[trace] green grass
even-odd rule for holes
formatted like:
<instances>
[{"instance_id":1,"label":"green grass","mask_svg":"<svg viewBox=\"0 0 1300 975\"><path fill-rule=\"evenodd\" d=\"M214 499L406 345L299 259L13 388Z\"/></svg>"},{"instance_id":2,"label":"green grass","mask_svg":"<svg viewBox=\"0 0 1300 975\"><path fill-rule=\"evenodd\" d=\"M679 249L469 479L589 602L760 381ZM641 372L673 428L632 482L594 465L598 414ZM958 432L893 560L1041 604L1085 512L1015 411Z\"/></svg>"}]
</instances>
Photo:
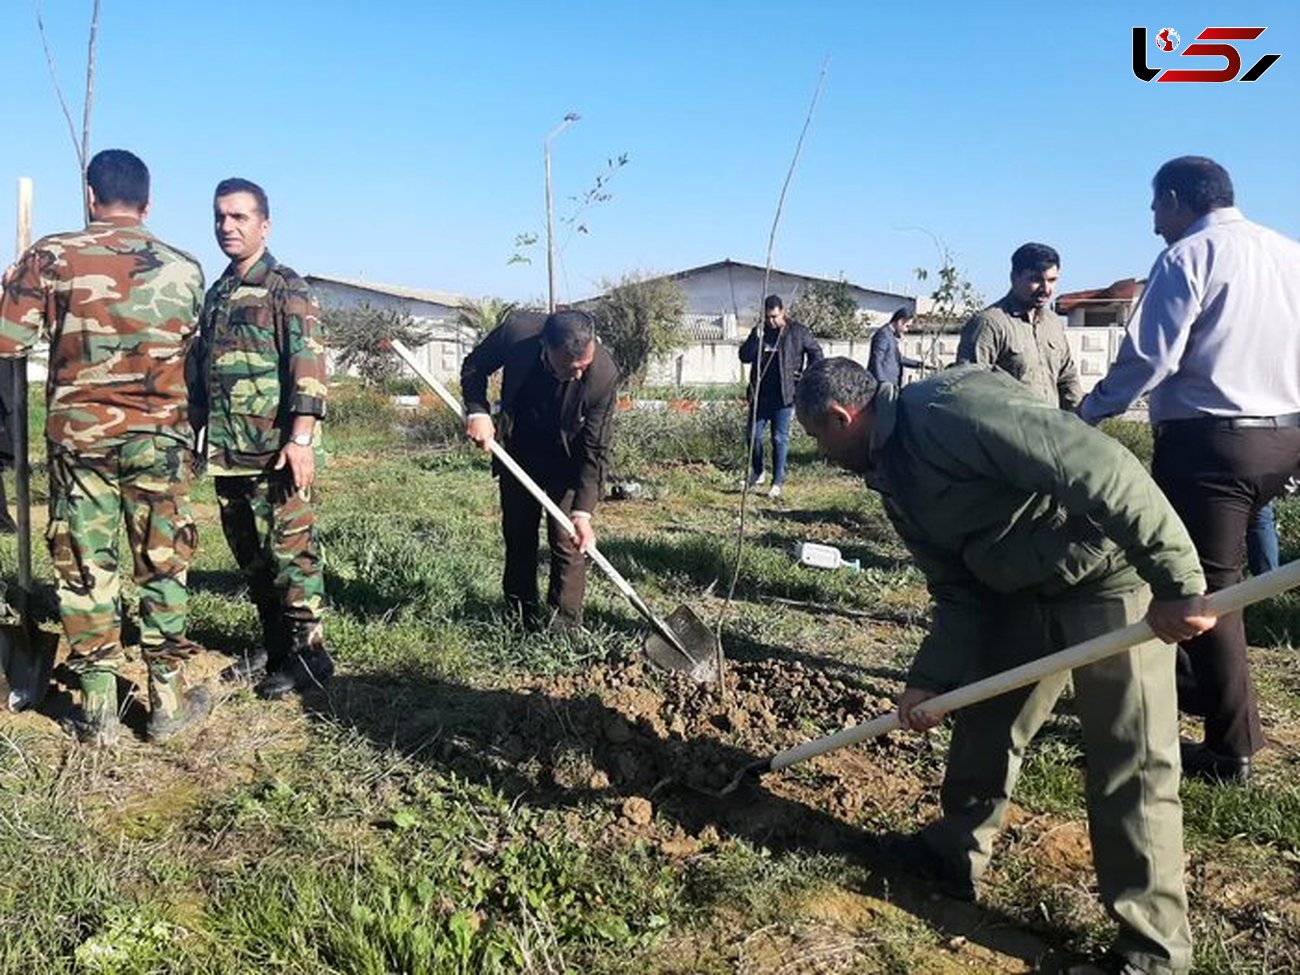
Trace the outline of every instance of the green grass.
<instances>
[{"instance_id":1,"label":"green grass","mask_svg":"<svg viewBox=\"0 0 1300 975\"><path fill-rule=\"evenodd\" d=\"M243 691L223 700L209 730L159 749L132 740L109 756L66 746L49 720L0 718L0 973L91 973L714 972L779 969L759 950L771 940L785 965L823 950L859 971L985 970L993 963L950 946L956 927L943 903L906 893L909 878L864 858L866 830L911 829L933 816L947 733L882 752L887 771L849 823L769 792L693 807L670 789L654 797L657 833L627 832L619 789L585 788L595 744L576 733L511 744L511 716L534 710L561 726L576 713L603 713L599 700L564 701L532 687L542 677L573 680L638 653L640 619L611 585L592 575L585 634L526 634L502 611L496 487L484 455L461 442L458 424L444 411L398 411L385 396L346 387L331 408L320 530L328 562L329 638L343 669L328 691L297 705L269 706ZM925 586L861 481L823 466L800 433L786 499L750 498L744 560L722 635L734 661L789 661L843 681L870 702L894 695L927 621ZM653 484L657 499L601 507L601 547L647 599L661 610L686 600L714 622L732 573L744 451L741 407L726 405L687 413L624 412L619 418L616 474ZM1199 973L1287 971L1300 955L1300 922L1285 908L1300 892L1300 795L1295 754L1277 748L1250 789L1212 789L1188 782L1184 794ZM1044 872L1039 842L1083 822L1081 748L1074 718L1054 717L1029 753L1016 797L1018 832L1001 847L984 893L995 909L961 930L960 938L1010 928L1063 951L1104 947L1111 930L1096 904L1086 864L1060 876ZM203 537L193 572L192 631L201 642L230 651L246 650L256 638L255 616L216 523L210 481L195 487ZM1300 664L1290 651L1296 605L1282 599L1252 612L1251 635L1271 648L1255 660L1272 732L1300 741ZM762 829L728 830L729 810L770 801L811 818L807 833L771 839ZM827 541L863 563L863 572L821 572L794 563L797 541ZM782 700L783 734L834 731L841 716ZM818 907L844 894L896 902L867 920L826 919ZM788 769L770 788L824 788L828 775L812 765ZM1296 502L1279 505L1284 554L1300 539ZM658 842L677 829L697 843L691 854L669 854ZM662 698L667 683L652 676L626 692ZM554 748L555 783L538 771L538 752ZM818 831L829 825L849 839L827 850ZM13 542L0 539L0 567L12 574ZM37 545L37 575L49 579L48 557ZM1141 430L1127 431L1140 454Z\"/></svg>"}]
</instances>

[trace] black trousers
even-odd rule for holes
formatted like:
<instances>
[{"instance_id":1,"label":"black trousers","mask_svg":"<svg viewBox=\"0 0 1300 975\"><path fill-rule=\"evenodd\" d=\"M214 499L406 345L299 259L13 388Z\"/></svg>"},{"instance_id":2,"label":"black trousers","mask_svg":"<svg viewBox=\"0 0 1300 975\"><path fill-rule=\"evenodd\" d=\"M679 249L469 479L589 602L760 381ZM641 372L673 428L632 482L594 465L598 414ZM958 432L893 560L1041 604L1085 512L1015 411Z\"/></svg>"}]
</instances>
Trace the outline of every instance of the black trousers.
<instances>
[{"instance_id":1,"label":"black trousers","mask_svg":"<svg viewBox=\"0 0 1300 975\"><path fill-rule=\"evenodd\" d=\"M1199 555L1210 592L1227 587L1243 579L1246 529L1255 512L1282 491L1288 479L1300 474L1300 428L1237 429L1198 420L1163 423L1157 430L1152 474L1186 526ZM1179 709L1204 718L1206 746L1225 756L1248 757L1265 745L1249 668L1243 616L1238 612L1222 616L1213 630L1179 646L1177 664Z\"/></svg>"},{"instance_id":2,"label":"black trousers","mask_svg":"<svg viewBox=\"0 0 1300 975\"><path fill-rule=\"evenodd\" d=\"M503 590L508 604L522 615L525 625L534 626L540 623L537 569L539 542L539 521L545 517L550 555L550 573L546 604L563 624L581 625L586 583L585 558L569 535L544 513L541 505L508 471L502 470L499 476L502 528L506 551ZM572 511L573 492L568 486L571 480L569 471L547 466L525 464L525 469L567 515Z\"/></svg>"}]
</instances>

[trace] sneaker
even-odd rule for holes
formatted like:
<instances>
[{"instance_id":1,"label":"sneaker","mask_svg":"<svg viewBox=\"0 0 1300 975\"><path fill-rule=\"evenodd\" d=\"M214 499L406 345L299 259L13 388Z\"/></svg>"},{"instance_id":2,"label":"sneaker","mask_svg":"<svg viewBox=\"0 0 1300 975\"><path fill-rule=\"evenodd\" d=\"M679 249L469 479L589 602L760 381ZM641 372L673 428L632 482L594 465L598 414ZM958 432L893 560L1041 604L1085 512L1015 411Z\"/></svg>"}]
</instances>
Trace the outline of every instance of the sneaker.
<instances>
[{"instance_id":1,"label":"sneaker","mask_svg":"<svg viewBox=\"0 0 1300 975\"><path fill-rule=\"evenodd\" d=\"M1251 761L1249 757L1221 755L1202 744L1183 741L1180 746L1183 774L1184 778L1196 779L1217 785L1245 785L1249 783Z\"/></svg>"},{"instance_id":2,"label":"sneaker","mask_svg":"<svg viewBox=\"0 0 1300 975\"><path fill-rule=\"evenodd\" d=\"M756 475L751 474L746 483L746 486L751 488L759 486L765 483L767 479L767 475L766 472L762 472Z\"/></svg>"},{"instance_id":3,"label":"sneaker","mask_svg":"<svg viewBox=\"0 0 1300 975\"><path fill-rule=\"evenodd\" d=\"M781 484L774 484L767 493L768 498L773 499L778 499L782 497L783 489Z\"/></svg>"}]
</instances>

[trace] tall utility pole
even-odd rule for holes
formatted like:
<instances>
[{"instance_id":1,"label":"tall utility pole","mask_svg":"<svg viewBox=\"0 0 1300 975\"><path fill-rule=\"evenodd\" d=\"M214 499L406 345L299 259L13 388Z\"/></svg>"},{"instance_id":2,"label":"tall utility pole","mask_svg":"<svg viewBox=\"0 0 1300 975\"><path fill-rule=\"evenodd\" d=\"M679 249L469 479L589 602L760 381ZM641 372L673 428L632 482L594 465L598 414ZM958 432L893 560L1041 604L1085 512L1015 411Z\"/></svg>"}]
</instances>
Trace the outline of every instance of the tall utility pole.
<instances>
[{"instance_id":1,"label":"tall utility pole","mask_svg":"<svg viewBox=\"0 0 1300 975\"><path fill-rule=\"evenodd\" d=\"M574 111L565 115L560 124L548 134L544 142L545 184L545 193L547 230L548 312L553 312L555 308L554 236L554 224L552 197L550 149L552 141L567 127L580 119L580 115Z\"/></svg>"}]
</instances>

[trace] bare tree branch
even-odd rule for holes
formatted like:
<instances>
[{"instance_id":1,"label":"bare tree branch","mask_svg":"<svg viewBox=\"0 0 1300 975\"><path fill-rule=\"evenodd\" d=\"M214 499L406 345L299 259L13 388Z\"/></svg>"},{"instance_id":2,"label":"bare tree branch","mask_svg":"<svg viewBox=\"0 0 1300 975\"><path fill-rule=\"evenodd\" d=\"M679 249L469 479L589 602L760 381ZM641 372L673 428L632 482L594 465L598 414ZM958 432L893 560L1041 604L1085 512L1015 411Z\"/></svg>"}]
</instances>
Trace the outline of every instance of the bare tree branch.
<instances>
[{"instance_id":1,"label":"bare tree branch","mask_svg":"<svg viewBox=\"0 0 1300 975\"><path fill-rule=\"evenodd\" d=\"M87 69L81 143L79 158L81 162L82 172L83 197L85 197L86 169L90 155L90 136L94 88L95 60L100 9L100 0L94 0L88 43ZM90 217L88 200L86 206L87 223Z\"/></svg>"},{"instance_id":2,"label":"bare tree branch","mask_svg":"<svg viewBox=\"0 0 1300 975\"><path fill-rule=\"evenodd\" d=\"M84 178L85 160L83 151L78 142L75 128L69 108L59 81L54 57L48 42L41 11L41 0L33 0L37 25L54 89L63 112L75 153ZM96 0L96 17L98 10L98 0Z\"/></svg>"},{"instance_id":3,"label":"bare tree branch","mask_svg":"<svg viewBox=\"0 0 1300 975\"><path fill-rule=\"evenodd\" d=\"M750 492L750 458L753 452L756 429L755 419L759 400L758 390L761 385L763 368L761 348L756 363L759 369L758 384L750 397L747 448L743 465L744 476L736 538L734 564L724 603L719 613L715 631L716 663L721 699L725 702L727 698L725 678L725 657L722 647L722 628L733 603L735 592L743 562L746 526L746 514ZM787 193L800 158L803 144L812 120L826 76L830 59L828 55L823 61L805 119L796 143L795 150L781 189L768 240L762 293L766 296L769 289L775 240Z\"/></svg>"}]
</instances>

